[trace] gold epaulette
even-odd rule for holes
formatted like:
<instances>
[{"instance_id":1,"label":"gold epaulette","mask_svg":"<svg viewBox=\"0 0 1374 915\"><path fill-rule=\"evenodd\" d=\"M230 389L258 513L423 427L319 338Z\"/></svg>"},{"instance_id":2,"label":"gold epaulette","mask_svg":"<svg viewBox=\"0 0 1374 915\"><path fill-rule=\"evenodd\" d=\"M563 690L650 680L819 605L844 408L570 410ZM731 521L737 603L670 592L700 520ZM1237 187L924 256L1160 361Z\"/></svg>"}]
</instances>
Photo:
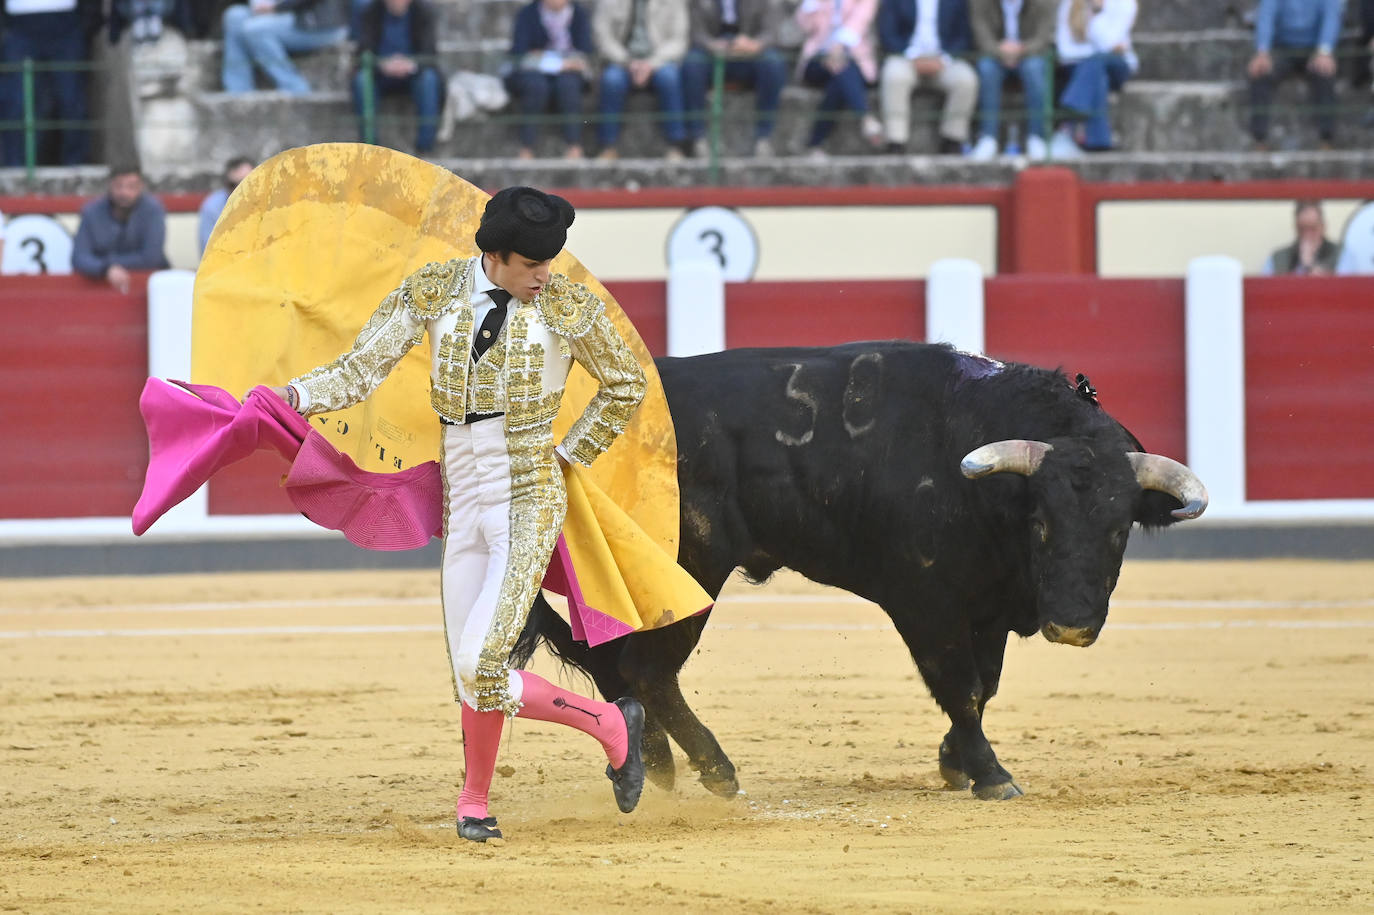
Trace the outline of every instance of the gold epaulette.
<instances>
[{"instance_id":1,"label":"gold epaulette","mask_svg":"<svg viewBox=\"0 0 1374 915\"><path fill-rule=\"evenodd\" d=\"M438 317L453 306L455 296L465 280L470 261L466 259L455 259L443 263L431 262L408 276L402 283L402 297L407 308L419 319L428 320Z\"/></svg>"},{"instance_id":2,"label":"gold epaulette","mask_svg":"<svg viewBox=\"0 0 1374 915\"><path fill-rule=\"evenodd\" d=\"M585 334L604 310L604 303L583 284L571 282L564 274L554 274L539 295L536 303L546 324L557 334L568 337L578 337Z\"/></svg>"}]
</instances>

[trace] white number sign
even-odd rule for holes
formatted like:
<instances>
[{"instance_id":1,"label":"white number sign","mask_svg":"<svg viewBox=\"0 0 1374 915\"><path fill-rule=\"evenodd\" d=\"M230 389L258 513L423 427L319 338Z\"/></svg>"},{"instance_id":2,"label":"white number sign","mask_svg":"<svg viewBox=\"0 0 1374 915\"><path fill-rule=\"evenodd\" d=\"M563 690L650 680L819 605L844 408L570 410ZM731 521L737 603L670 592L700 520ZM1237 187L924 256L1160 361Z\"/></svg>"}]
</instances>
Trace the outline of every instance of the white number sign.
<instances>
[{"instance_id":1,"label":"white number sign","mask_svg":"<svg viewBox=\"0 0 1374 915\"><path fill-rule=\"evenodd\" d=\"M751 225L734 209L716 206L708 206L688 210L678 221L669 234L666 256L669 269L676 262L705 256L716 259L720 264L724 281L729 282L747 281L752 278L757 267L759 254L758 239Z\"/></svg>"},{"instance_id":2,"label":"white number sign","mask_svg":"<svg viewBox=\"0 0 1374 915\"><path fill-rule=\"evenodd\" d=\"M5 225L3 258L0 262L0 274L70 274L73 240L64 228L52 217L38 214L24 214L9 219Z\"/></svg>"}]
</instances>

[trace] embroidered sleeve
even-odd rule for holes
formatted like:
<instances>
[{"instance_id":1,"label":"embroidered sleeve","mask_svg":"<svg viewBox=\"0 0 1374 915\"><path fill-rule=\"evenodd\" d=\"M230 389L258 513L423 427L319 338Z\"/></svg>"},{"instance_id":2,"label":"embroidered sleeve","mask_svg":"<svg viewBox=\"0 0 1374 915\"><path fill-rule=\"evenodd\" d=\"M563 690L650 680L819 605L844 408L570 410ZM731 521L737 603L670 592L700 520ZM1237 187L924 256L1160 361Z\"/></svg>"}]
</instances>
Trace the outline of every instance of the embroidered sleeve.
<instances>
[{"instance_id":1,"label":"embroidered sleeve","mask_svg":"<svg viewBox=\"0 0 1374 915\"><path fill-rule=\"evenodd\" d=\"M572 355L599 383L598 389L580 418L571 427L562 444L565 451L581 464L589 466L623 431L645 395L646 378L634 355L604 312L604 307L598 307L594 316L580 335L568 337ZM600 300L592 299L600 306Z\"/></svg>"},{"instance_id":2,"label":"embroidered sleeve","mask_svg":"<svg viewBox=\"0 0 1374 915\"><path fill-rule=\"evenodd\" d=\"M291 381L305 393L299 408L304 416L337 411L366 399L388 375L410 348L422 339L426 325L402 304L402 289L397 289L386 297L363 327L351 349L333 361L312 370Z\"/></svg>"}]
</instances>

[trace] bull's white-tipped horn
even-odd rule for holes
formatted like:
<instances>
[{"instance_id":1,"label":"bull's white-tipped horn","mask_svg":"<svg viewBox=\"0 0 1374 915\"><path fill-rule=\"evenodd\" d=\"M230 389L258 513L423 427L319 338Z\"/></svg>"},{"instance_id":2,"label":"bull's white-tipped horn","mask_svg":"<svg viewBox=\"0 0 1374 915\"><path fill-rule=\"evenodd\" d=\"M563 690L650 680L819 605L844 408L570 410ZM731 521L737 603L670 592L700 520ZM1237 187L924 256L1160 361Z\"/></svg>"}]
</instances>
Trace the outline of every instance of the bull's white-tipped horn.
<instances>
[{"instance_id":1,"label":"bull's white-tipped horn","mask_svg":"<svg viewBox=\"0 0 1374 915\"><path fill-rule=\"evenodd\" d=\"M1134 470L1138 482L1143 489L1159 491L1172 496L1184 506L1171 512L1174 517L1183 520L1196 518L1204 512L1208 504L1208 494L1202 482L1188 467L1170 458L1152 453L1128 452L1127 456Z\"/></svg>"},{"instance_id":2,"label":"bull's white-tipped horn","mask_svg":"<svg viewBox=\"0 0 1374 915\"><path fill-rule=\"evenodd\" d=\"M961 462L961 471L967 478L976 479L997 472L1010 472L1029 476L1038 469L1046 454L1054 449L1049 443L1033 440L1003 440L982 446L967 454Z\"/></svg>"}]
</instances>

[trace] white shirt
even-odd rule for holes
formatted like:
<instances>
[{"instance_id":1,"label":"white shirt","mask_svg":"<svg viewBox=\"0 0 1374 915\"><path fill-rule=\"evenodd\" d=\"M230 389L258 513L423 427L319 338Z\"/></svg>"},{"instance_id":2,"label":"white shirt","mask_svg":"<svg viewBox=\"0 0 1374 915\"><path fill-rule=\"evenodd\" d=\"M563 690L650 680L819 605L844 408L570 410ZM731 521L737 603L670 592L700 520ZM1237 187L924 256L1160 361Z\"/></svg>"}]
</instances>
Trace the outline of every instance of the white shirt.
<instances>
[{"instance_id":1,"label":"white shirt","mask_svg":"<svg viewBox=\"0 0 1374 915\"><path fill-rule=\"evenodd\" d=\"M487 314L495 307L495 303L488 294L491 290L502 288L487 276L484 265L485 257L478 257L479 274L475 279L473 288L474 292L470 302L473 309L473 328L480 328ZM507 309L507 321L509 318L511 309Z\"/></svg>"},{"instance_id":2,"label":"white shirt","mask_svg":"<svg viewBox=\"0 0 1374 915\"><path fill-rule=\"evenodd\" d=\"M5 9L11 15L23 15L27 14L74 11L77 7L77 0L5 0Z\"/></svg>"},{"instance_id":3,"label":"white shirt","mask_svg":"<svg viewBox=\"0 0 1374 915\"><path fill-rule=\"evenodd\" d=\"M905 52L905 56L910 59L922 57L942 56L937 19L939 0L914 0L916 12L916 25L910 42Z\"/></svg>"},{"instance_id":4,"label":"white shirt","mask_svg":"<svg viewBox=\"0 0 1374 915\"><path fill-rule=\"evenodd\" d=\"M1020 41L1019 26L1019 16L1024 0L1001 0L1001 5L1004 13L1005 25L1005 31L1004 40Z\"/></svg>"},{"instance_id":5,"label":"white shirt","mask_svg":"<svg viewBox=\"0 0 1374 915\"><path fill-rule=\"evenodd\" d=\"M1065 63L1079 62L1097 53L1111 53L1116 47L1125 46L1123 55L1134 73L1138 68L1138 61L1131 47L1130 38L1138 7L1137 0L1105 0L1101 11L1091 16L1084 41L1077 41L1069 25L1069 15L1073 0L1061 0L1058 11L1056 37L1056 49L1059 60Z\"/></svg>"}]
</instances>

